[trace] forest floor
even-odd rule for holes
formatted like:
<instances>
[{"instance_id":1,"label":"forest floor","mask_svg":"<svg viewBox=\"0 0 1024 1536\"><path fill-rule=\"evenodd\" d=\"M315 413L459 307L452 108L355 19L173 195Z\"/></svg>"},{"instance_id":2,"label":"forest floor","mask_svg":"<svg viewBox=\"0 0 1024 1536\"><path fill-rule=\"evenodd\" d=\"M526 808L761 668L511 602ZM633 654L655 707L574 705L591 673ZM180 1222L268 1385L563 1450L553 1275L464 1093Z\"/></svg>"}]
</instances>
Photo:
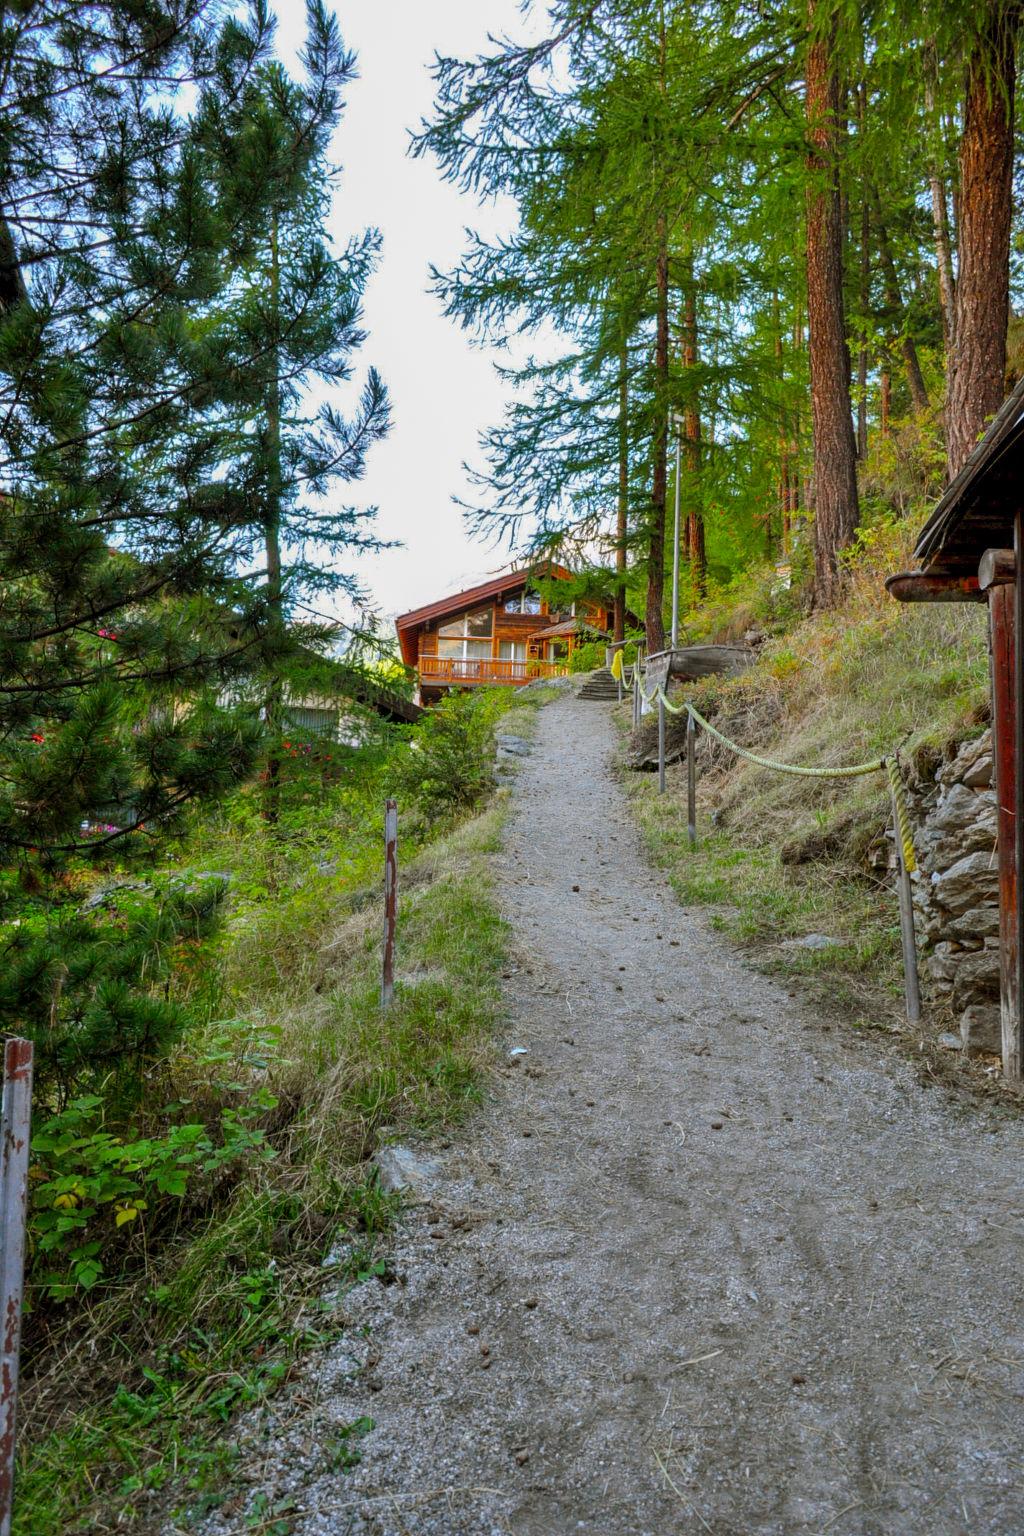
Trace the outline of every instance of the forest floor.
<instances>
[{"instance_id":1,"label":"forest floor","mask_svg":"<svg viewBox=\"0 0 1024 1536\"><path fill-rule=\"evenodd\" d=\"M239 1426L246 1490L201 1526L205 1533L294 1532L296 1536L673 1536L677 1533L979 1536L1024 1528L1024 1297L1019 1262L1024 1221L1024 1125L1013 1111L923 1087L902 1056L754 972L650 870L616 773L614 731L605 706L564 697L539 713L535 741L516 778L500 873L518 955L505 980L505 1063L482 1110L451 1145L425 1149L424 1179L389 1252L387 1270L347 1294L347 1336L310 1362L297 1385Z\"/></svg>"}]
</instances>

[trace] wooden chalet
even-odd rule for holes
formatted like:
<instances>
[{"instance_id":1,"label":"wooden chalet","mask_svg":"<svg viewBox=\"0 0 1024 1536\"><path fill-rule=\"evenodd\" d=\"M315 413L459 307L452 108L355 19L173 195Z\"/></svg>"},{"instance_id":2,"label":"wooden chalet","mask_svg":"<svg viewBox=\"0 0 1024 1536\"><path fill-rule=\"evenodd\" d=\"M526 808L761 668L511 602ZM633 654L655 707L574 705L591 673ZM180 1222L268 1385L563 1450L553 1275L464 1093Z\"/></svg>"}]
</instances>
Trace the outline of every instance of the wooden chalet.
<instances>
[{"instance_id":1,"label":"wooden chalet","mask_svg":"<svg viewBox=\"0 0 1024 1536\"><path fill-rule=\"evenodd\" d=\"M569 580L569 572L560 566L548 565L535 569L521 568L406 613L395 620L403 661L418 672L420 700L429 704L451 689L487 685L520 686L536 678L567 675L572 652L582 641L605 637L611 625L611 608L588 602L548 602L533 585L537 578Z\"/></svg>"},{"instance_id":2,"label":"wooden chalet","mask_svg":"<svg viewBox=\"0 0 1024 1536\"><path fill-rule=\"evenodd\" d=\"M1006 1078L1020 1079L1024 1060L1022 1008L1024 1001L1024 912L1019 895L1020 873L1024 866L1024 491L1024 381L1014 390L924 526L914 551L918 569L889 577L885 585L893 597L902 602L983 602L988 604L995 783L998 811L998 853L1000 912L1001 1023L1003 1068Z\"/></svg>"}]
</instances>

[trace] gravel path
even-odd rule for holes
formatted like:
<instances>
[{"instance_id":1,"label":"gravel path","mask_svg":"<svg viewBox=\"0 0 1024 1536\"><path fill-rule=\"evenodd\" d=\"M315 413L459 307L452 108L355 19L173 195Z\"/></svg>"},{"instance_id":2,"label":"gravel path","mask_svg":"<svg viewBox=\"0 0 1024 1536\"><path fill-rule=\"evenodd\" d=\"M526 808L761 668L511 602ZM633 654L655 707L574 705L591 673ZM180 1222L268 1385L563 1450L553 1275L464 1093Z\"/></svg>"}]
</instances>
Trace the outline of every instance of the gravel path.
<instances>
[{"instance_id":1,"label":"gravel path","mask_svg":"<svg viewBox=\"0 0 1024 1536\"><path fill-rule=\"evenodd\" d=\"M566 698L540 712L535 748L519 772L503 861L509 917L521 938L521 966L507 981L507 1045L526 1047L466 1136L441 1156L431 1200L411 1214L394 1259L402 1284L366 1284L352 1294L353 1342L323 1356L285 1423L268 1425L261 1485L277 1499L293 1494L295 1536L675 1536L680 1533L978 1536L1024 1530L1024 1281L1019 1240L1024 1209L1024 1127L1017 1121L952 1105L889 1052L802 1009L782 988L750 972L649 870L611 768L613 737L605 706ZM330 1465L338 1427L367 1412L376 1420L353 1471Z\"/></svg>"}]
</instances>

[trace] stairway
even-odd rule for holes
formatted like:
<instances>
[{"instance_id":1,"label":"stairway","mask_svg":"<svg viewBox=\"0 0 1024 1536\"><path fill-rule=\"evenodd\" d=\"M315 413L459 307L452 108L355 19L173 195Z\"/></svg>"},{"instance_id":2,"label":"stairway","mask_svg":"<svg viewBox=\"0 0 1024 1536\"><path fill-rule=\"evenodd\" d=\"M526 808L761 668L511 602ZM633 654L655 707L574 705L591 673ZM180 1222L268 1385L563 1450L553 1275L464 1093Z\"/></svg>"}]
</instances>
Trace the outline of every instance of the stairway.
<instances>
[{"instance_id":1,"label":"stairway","mask_svg":"<svg viewBox=\"0 0 1024 1536\"><path fill-rule=\"evenodd\" d=\"M613 701L618 699L618 685L609 668L605 667L588 674L577 694L579 699Z\"/></svg>"}]
</instances>

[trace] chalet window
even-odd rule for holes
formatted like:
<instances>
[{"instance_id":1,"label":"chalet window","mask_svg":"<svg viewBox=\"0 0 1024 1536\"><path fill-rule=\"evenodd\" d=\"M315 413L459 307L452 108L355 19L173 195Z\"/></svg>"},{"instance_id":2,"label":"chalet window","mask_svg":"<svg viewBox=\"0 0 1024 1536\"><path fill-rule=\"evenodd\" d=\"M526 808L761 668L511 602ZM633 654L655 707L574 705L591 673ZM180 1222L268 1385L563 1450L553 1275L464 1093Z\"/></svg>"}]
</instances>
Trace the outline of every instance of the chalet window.
<instances>
[{"instance_id":1,"label":"chalet window","mask_svg":"<svg viewBox=\"0 0 1024 1536\"><path fill-rule=\"evenodd\" d=\"M524 642L503 640L499 642L499 659L515 661L526 661L526 647Z\"/></svg>"},{"instance_id":2,"label":"chalet window","mask_svg":"<svg viewBox=\"0 0 1024 1536\"><path fill-rule=\"evenodd\" d=\"M568 647L566 641L549 641L547 649L548 653L547 659L551 662L559 662L565 660L568 654Z\"/></svg>"},{"instance_id":3,"label":"chalet window","mask_svg":"<svg viewBox=\"0 0 1024 1536\"><path fill-rule=\"evenodd\" d=\"M541 613L542 601L539 593L528 590L523 591L506 599L504 606L505 612L537 615Z\"/></svg>"},{"instance_id":4,"label":"chalet window","mask_svg":"<svg viewBox=\"0 0 1024 1536\"><path fill-rule=\"evenodd\" d=\"M465 638L441 638L438 643L438 656L461 659L470 659L489 658L491 654L491 641Z\"/></svg>"},{"instance_id":5,"label":"chalet window","mask_svg":"<svg viewBox=\"0 0 1024 1536\"><path fill-rule=\"evenodd\" d=\"M476 639L492 637L493 631L494 614L492 608L488 608L466 613L439 627L438 635L449 638L468 637Z\"/></svg>"}]
</instances>

